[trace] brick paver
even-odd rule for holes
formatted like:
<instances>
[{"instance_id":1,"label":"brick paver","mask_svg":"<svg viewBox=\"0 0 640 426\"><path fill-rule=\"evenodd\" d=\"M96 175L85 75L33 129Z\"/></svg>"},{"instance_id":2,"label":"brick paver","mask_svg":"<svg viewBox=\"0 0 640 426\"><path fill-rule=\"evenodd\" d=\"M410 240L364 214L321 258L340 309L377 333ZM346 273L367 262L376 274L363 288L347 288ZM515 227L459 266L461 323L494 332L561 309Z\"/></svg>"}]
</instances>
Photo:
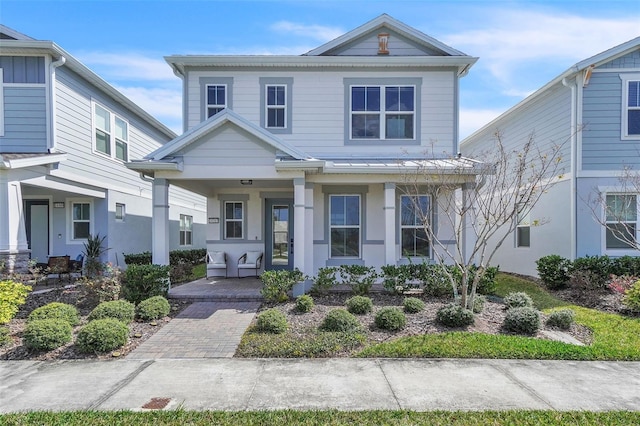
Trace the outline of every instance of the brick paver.
<instances>
[{"instance_id":1,"label":"brick paver","mask_svg":"<svg viewBox=\"0 0 640 426\"><path fill-rule=\"evenodd\" d=\"M229 358L233 356L244 332L253 319L261 302L243 301L231 301L227 302L195 302L188 307L126 357L133 359L184 358Z\"/></svg>"}]
</instances>

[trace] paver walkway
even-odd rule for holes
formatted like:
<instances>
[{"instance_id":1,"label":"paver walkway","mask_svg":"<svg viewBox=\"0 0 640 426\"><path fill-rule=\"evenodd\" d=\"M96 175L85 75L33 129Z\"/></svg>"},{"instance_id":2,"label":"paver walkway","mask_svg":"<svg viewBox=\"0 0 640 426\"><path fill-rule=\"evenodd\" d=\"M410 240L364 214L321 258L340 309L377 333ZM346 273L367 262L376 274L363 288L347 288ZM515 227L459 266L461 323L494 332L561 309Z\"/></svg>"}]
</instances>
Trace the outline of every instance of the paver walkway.
<instances>
[{"instance_id":1,"label":"paver walkway","mask_svg":"<svg viewBox=\"0 0 640 426\"><path fill-rule=\"evenodd\" d=\"M126 359L190 358L229 358L233 356L243 334L253 319L260 305L260 302L229 301L231 302L194 302L155 334L128 355Z\"/></svg>"}]
</instances>

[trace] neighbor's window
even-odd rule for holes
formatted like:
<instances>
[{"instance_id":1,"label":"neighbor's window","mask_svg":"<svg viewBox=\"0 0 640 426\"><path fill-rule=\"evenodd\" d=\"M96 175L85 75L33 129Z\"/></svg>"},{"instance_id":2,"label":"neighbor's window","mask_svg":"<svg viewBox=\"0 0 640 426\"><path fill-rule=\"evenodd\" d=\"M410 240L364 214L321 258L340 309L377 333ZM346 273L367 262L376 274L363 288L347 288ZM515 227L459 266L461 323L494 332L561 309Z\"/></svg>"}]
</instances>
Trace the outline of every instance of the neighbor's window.
<instances>
[{"instance_id":1,"label":"neighbor's window","mask_svg":"<svg viewBox=\"0 0 640 426\"><path fill-rule=\"evenodd\" d=\"M125 216L125 204L117 203L116 202L115 215L115 219L119 221L123 221Z\"/></svg>"},{"instance_id":2,"label":"neighbor's window","mask_svg":"<svg viewBox=\"0 0 640 426\"><path fill-rule=\"evenodd\" d=\"M193 220L192 216L180 214L180 240L179 244L182 246L188 245L192 245Z\"/></svg>"},{"instance_id":3,"label":"neighbor's window","mask_svg":"<svg viewBox=\"0 0 640 426\"><path fill-rule=\"evenodd\" d=\"M128 146L129 124L123 119L119 117L97 104L94 104L95 150L106 155L122 161L128 161Z\"/></svg>"},{"instance_id":4,"label":"neighbor's window","mask_svg":"<svg viewBox=\"0 0 640 426\"><path fill-rule=\"evenodd\" d=\"M415 86L351 86L351 139L415 139Z\"/></svg>"},{"instance_id":5,"label":"neighbor's window","mask_svg":"<svg viewBox=\"0 0 640 426\"><path fill-rule=\"evenodd\" d=\"M118 117L115 117L115 155L117 159L124 161L128 161L128 123Z\"/></svg>"},{"instance_id":6,"label":"neighbor's window","mask_svg":"<svg viewBox=\"0 0 640 426\"><path fill-rule=\"evenodd\" d=\"M224 232L224 239L242 239L244 234L243 232L244 216L244 204L241 202L225 202Z\"/></svg>"},{"instance_id":7,"label":"neighbor's window","mask_svg":"<svg viewBox=\"0 0 640 426\"><path fill-rule=\"evenodd\" d=\"M516 247L530 247L530 209L526 209L524 204L519 204L517 207L517 214L516 237Z\"/></svg>"},{"instance_id":8,"label":"neighbor's window","mask_svg":"<svg viewBox=\"0 0 640 426\"><path fill-rule=\"evenodd\" d=\"M266 85L265 89L266 91L266 128L287 128L286 117L287 116L286 109L287 108L286 101L287 97L286 94L286 85Z\"/></svg>"},{"instance_id":9,"label":"neighbor's window","mask_svg":"<svg viewBox=\"0 0 640 426\"><path fill-rule=\"evenodd\" d=\"M330 195L330 252L332 258L339 257L347 257L360 258L361 221L360 208L360 195Z\"/></svg>"},{"instance_id":10,"label":"neighbor's window","mask_svg":"<svg viewBox=\"0 0 640 426\"><path fill-rule=\"evenodd\" d=\"M627 90L626 115L626 125L624 131L626 131L626 136L636 138L640 137L640 80L638 81L630 80L632 81L626 81Z\"/></svg>"},{"instance_id":11,"label":"neighbor's window","mask_svg":"<svg viewBox=\"0 0 640 426\"><path fill-rule=\"evenodd\" d=\"M606 249L624 249L635 248L637 225L637 196L628 194L607 194L606 199Z\"/></svg>"},{"instance_id":12,"label":"neighbor's window","mask_svg":"<svg viewBox=\"0 0 640 426\"><path fill-rule=\"evenodd\" d=\"M84 202L72 202L72 239L76 240L81 239L86 239L90 236L91 218L91 207L90 203Z\"/></svg>"},{"instance_id":13,"label":"neighbor's window","mask_svg":"<svg viewBox=\"0 0 640 426\"><path fill-rule=\"evenodd\" d=\"M429 196L423 195L412 196L402 195L400 201L400 216L401 240L402 256L407 257L430 257L430 243L424 226L430 219L430 201Z\"/></svg>"},{"instance_id":14,"label":"neighbor's window","mask_svg":"<svg viewBox=\"0 0 640 426\"><path fill-rule=\"evenodd\" d=\"M206 86L207 106L207 118L211 117L219 112L223 111L227 106L226 95L227 89L226 85L216 85L212 84Z\"/></svg>"},{"instance_id":15,"label":"neighbor's window","mask_svg":"<svg viewBox=\"0 0 640 426\"><path fill-rule=\"evenodd\" d=\"M95 116L94 120L95 128L96 150L105 154L111 155L111 113L97 104L95 106Z\"/></svg>"}]
</instances>

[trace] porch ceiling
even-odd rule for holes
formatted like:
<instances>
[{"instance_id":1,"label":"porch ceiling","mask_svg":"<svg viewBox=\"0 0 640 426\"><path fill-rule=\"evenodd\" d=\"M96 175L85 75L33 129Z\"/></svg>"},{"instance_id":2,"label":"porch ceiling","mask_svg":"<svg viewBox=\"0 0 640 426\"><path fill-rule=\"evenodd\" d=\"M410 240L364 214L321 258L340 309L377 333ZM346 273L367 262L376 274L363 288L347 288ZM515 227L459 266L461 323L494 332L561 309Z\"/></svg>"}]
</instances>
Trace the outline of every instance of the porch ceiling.
<instances>
[{"instance_id":1,"label":"porch ceiling","mask_svg":"<svg viewBox=\"0 0 640 426\"><path fill-rule=\"evenodd\" d=\"M204 196L211 196L217 193L219 189L223 188L227 189L231 189L235 188L268 190L273 189L285 189L293 191L293 183L292 179L276 180L253 179L247 178L252 184L242 184L240 179L224 179L216 180L194 179L190 180L170 179L171 184L197 193Z\"/></svg>"}]
</instances>

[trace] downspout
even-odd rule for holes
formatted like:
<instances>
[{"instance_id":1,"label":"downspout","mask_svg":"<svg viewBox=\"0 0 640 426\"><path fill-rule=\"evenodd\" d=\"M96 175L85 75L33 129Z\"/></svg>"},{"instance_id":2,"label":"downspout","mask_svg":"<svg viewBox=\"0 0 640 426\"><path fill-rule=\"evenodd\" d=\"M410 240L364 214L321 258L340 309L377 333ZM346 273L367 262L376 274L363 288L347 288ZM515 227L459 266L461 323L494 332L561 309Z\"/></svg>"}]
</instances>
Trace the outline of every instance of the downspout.
<instances>
[{"instance_id":1,"label":"downspout","mask_svg":"<svg viewBox=\"0 0 640 426\"><path fill-rule=\"evenodd\" d=\"M56 147L57 121L57 107L55 85L56 87L55 69L65 64L67 59L63 56L59 56L61 57L57 60L50 63L50 77L51 81L49 86L50 88L49 94L51 101L51 121L50 128L51 134L50 143L48 147L50 151Z\"/></svg>"},{"instance_id":2,"label":"downspout","mask_svg":"<svg viewBox=\"0 0 640 426\"><path fill-rule=\"evenodd\" d=\"M566 76L562 80L563 86L571 88L571 126L570 147L571 163L570 174L571 178L570 183L570 213L571 217L570 224L570 235L571 247L570 260L575 260L577 256L577 131L578 133L577 124L578 119L577 114L577 82L575 78L571 84Z\"/></svg>"}]
</instances>

